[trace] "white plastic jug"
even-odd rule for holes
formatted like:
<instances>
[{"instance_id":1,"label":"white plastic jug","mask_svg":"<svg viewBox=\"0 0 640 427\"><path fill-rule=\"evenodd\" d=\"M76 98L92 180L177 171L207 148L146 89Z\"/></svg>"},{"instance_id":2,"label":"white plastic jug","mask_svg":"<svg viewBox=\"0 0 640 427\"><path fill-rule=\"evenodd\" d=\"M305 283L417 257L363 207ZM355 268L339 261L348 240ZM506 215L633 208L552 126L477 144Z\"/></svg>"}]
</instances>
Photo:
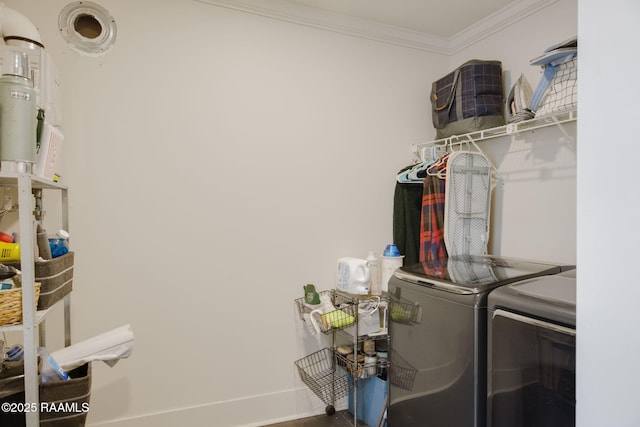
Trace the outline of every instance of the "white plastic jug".
<instances>
[{"instance_id":1,"label":"white plastic jug","mask_svg":"<svg viewBox=\"0 0 640 427\"><path fill-rule=\"evenodd\" d=\"M336 286L337 289L351 294L361 295L365 295L369 293L369 288L371 280L370 270L366 259L351 257L345 257L338 259L338 266Z\"/></svg>"}]
</instances>

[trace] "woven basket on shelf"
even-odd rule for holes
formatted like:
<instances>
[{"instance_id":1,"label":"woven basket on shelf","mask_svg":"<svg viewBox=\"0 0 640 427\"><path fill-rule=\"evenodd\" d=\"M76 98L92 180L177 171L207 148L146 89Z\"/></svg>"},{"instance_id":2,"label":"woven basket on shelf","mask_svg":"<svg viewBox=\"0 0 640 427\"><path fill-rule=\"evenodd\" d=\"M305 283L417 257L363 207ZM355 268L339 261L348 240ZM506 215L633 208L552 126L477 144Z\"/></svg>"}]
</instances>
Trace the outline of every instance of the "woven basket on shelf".
<instances>
[{"instance_id":1,"label":"woven basket on shelf","mask_svg":"<svg viewBox=\"0 0 640 427\"><path fill-rule=\"evenodd\" d=\"M0 291L0 326L16 325L22 323L22 288L17 288L13 289ZM34 290L35 300L35 305L37 306L40 290L40 283L36 281Z\"/></svg>"}]
</instances>

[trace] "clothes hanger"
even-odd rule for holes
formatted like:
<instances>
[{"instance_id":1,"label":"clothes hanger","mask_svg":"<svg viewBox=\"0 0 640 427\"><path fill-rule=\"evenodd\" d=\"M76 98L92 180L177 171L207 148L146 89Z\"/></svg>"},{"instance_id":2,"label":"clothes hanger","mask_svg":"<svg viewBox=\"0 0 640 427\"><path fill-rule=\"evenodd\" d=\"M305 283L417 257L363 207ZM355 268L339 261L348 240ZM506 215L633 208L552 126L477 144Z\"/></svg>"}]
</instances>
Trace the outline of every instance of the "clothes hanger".
<instances>
[{"instance_id":1,"label":"clothes hanger","mask_svg":"<svg viewBox=\"0 0 640 427\"><path fill-rule=\"evenodd\" d=\"M432 146L430 147L425 147L422 151L421 155L422 163L418 164L412 169L408 175L414 182L422 182L426 174L426 170L430 165L439 160L441 156L438 152L440 146Z\"/></svg>"},{"instance_id":2,"label":"clothes hanger","mask_svg":"<svg viewBox=\"0 0 640 427\"><path fill-rule=\"evenodd\" d=\"M451 153L449 150L444 155L440 157L437 161L428 166L425 173L429 176L435 176L441 179L444 179L446 175L446 166L448 158Z\"/></svg>"},{"instance_id":3,"label":"clothes hanger","mask_svg":"<svg viewBox=\"0 0 640 427\"><path fill-rule=\"evenodd\" d=\"M423 171L422 179L429 174L429 171L433 171L434 168L438 168L446 166L447 159L450 153L447 141L446 141L441 145L434 145L431 147L433 151L432 157L433 161L426 165ZM444 174L440 177L443 178Z\"/></svg>"},{"instance_id":4,"label":"clothes hanger","mask_svg":"<svg viewBox=\"0 0 640 427\"><path fill-rule=\"evenodd\" d=\"M406 168L399 173L397 175L397 182L402 183L410 183L415 182L410 179L409 175L413 170L414 168L418 167L421 163L416 163L415 165Z\"/></svg>"},{"instance_id":5,"label":"clothes hanger","mask_svg":"<svg viewBox=\"0 0 640 427\"><path fill-rule=\"evenodd\" d=\"M426 174L426 169L441 157L441 151L446 150L445 146L432 145L432 146L425 147L421 150L420 159L421 161L412 167L405 170L397 175L397 181L401 183L422 183Z\"/></svg>"},{"instance_id":6,"label":"clothes hanger","mask_svg":"<svg viewBox=\"0 0 640 427\"><path fill-rule=\"evenodd\" d=\"M417 164L412 167L409 167L405 169L401 172L397 174L397 178L396 178L398 183L411 183L416 182L409 178L409 174L413 171L413 169L421 165Z\"/></svg>"}]
</instances>

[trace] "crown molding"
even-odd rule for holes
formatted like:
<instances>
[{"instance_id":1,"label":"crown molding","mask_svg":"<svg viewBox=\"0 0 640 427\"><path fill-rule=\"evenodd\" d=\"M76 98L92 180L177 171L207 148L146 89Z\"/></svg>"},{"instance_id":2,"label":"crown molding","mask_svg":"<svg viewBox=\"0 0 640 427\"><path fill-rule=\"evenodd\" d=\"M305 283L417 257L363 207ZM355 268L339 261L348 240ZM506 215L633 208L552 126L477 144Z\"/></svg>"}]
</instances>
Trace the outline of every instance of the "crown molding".
<instances>
[{"instance_id":1,"label":"crown molding","mask_svg":"<svg viewBox=\"0 0 640 427\"><path fill-rule=\"evenodd\" d=\"M546 8L560 0L521 0L511 4L453 36L450 41L449 50L448 54L452 55L500 31L537 12Z\"/></svg>"},{"instance_id":2,"label":"crown molding","mask_svg":"<svg viewBox=\"0 0 640 427\"><path fill-rule=\"evenodd\" d=\"M267 1L261 0L194 0L194 1L244 12L310 27L401 46L442 54L447 54L450 42L446 39L407 30L366 20L306 6L279 0L271 0Z\"/></svg>"},{"instance_id":3,"label":"crown molding","mask_svg":"<svg viewBox=\"0 0 640 427\"><path fill-rule=\"evenodd\" d=\"M197 2L257 15L291 23L338 33L448 56L452 55L554 3L559 0L519 0L502 9L450 38L444 38L429 34L414 31L337 13L279 0L192 0Z\"/></svg>"}]
</instances>

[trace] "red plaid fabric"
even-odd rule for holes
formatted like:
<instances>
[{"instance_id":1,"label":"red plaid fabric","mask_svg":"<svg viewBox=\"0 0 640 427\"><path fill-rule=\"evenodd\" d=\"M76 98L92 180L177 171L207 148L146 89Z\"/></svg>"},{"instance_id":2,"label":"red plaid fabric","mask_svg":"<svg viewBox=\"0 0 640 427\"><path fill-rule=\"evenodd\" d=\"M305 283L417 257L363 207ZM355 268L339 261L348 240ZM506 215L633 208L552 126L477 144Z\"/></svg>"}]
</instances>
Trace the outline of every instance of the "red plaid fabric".
<instances>
[{"instance_id":1,"label":"red plaid fabric","mask_svg":"<svg viewBox=\"0 0 640 427\"><path fill-rule=\"evenodd\" d=\"M447 253L444 240L444 220L445 198L445 179L428 175L424 180L422 204L420 234L420 249L419 258L420 262L424 262L440 260L447 258ZM439 168L444 168L447 162L444 162Z\"/></svg>"},{"instance_id":2,"label":"red plaid fabric","mask_svg":"<svg viewBox=\"0 0 640 427\"><path fill-rule=\"evenodd\" d=\"M420 264L422 267L426 276L426 277L435 278L443 280L451 280L451 278L448 269L448 259L438 259L436 260L426 261Z\"/></svg>"}]
</instances>

